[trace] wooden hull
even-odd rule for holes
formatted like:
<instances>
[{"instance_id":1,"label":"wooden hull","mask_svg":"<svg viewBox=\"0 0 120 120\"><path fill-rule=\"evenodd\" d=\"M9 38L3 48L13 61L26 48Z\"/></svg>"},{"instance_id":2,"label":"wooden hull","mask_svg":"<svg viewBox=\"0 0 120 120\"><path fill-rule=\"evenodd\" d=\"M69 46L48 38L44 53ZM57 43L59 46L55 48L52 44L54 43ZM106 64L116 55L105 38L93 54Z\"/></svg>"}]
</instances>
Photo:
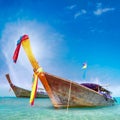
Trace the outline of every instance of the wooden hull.
<instances>
[{"instance_id":1,"label":"wooden hull","mask_svg":"<svg viewBox=\"0 0 120 120\"><path fill-rule=\"evenodd\" d=\"M31 91L29 90L24 89L14 85L11 81L10 78L9 74L6 74L6 77L10 85L10 86L14 92L17 98L18 97L23 97L27 98L30 97ZM36 97L37 98L48 98L48 95L46 93L42 92L37 92Z\"/></svg>"},{"instance_id":2,"label":"wooden hull","mask_svg":"<svg viewBox=\"0 0 120 120\"><path fill-rule=\"evenodd\" d=\"M54 107L56 108L63 107L68 107L66 106L73 107L86 107L90 106L88 107L99 106L105 106L112 105L114 104L114 100L110 98L106 98L105 96L100 94L97 92L93 90L83 86L79 84L72 81L67 80L51 75L47 73L44 74L48 83L48 85L49 85L54 96L54 102L52 98L51 100L52 102ZM49 93L48 94L49 96Z\"/></svg>"},{"instance_id":3,"label":"wooden hull","mask_svg":"<svg viewBox=\"0 0 120 120\"><path fill-rule=\"evenodd\" d=\"M17 86L13 85L13 87L12 88L16 96L17 97L21 97L30 98L31 91L21 88ZM37 92L36 97L37 98L48 98L48 95L43 93Z\"/></svg>"}]
</instances>

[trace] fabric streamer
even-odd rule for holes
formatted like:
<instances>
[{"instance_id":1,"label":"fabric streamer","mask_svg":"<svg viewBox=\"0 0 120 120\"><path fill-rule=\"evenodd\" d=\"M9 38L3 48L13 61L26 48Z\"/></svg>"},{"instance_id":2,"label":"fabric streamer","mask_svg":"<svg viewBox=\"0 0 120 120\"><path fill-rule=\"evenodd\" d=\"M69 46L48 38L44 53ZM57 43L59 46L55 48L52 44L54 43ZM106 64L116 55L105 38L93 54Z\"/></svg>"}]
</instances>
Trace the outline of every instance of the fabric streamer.
<instances>
[{"instance_id":1,"label":"fabric streamer","mask_svg":"<svg viewBox=\"0 0 120 120\"><path fill-rule=\"evenodd\" d=\"M34 79L32 87L31 95L30 96L30 104L33 105L34 105L34 100L36 96L37 89L38 83L38 76L35 72L34 74Z\"/></svg>"},{"instance_id":2,"label":"fabric streamer","mask_svg":"<svg viewBox=\"0 0 120 120\"><path fill-rule=\"evenodd\" d=\"M29 36L25 35L21 37L20 40L17 41L17 46L14 53L13 58L13 60L16 64L18 57L19 53L22 41L24 41L24 40L29 38L27 37Z\"/></svg>"},{"instance_id":3,"label":"fabric streamer","mask_svg":"<svg viewBox=\"0 0 120 120\"><path fill-rule=\"evenodd\" d=\"M35 71L33 77L34 75L34 81L33 82L31 94L30 99L30 104L33 105L34 105L34 99L35 99L38 86L38 75L43 72L43 69L41 67L36 70L38 71Z\"/></svg>"},{"instance_id":4,"label":"fabric streamer","mask_svg":"<svg viewBox=\"0 0 120 120\"><path fill-rule=\"evenodd\" d=\"M87 63L83 63L82 69L86 69L87 67Z\"/></svg>"},{"instance_id":5,"label":"fabric streamer","mask_svg":"<svg viewBox=\"0 0 120 120\"><path fill-rule=\"evenodd\" d=\"M87 63L83 63L82 69L83 71L83 79L86 79L86 75Z\"/></svg>"},{"instance_id":6,"label":"fabric streamer","mask_svg":"<svg viewBox=\"0 0 120 120\"><path fill-rule=\"evenodd\" d=\"M19 53L21 44L21 40L18 44L17 42L17 46L14 53L13 58L13 62L14 60L15 64L18 58Z\"/></svg>"}]
</instances>

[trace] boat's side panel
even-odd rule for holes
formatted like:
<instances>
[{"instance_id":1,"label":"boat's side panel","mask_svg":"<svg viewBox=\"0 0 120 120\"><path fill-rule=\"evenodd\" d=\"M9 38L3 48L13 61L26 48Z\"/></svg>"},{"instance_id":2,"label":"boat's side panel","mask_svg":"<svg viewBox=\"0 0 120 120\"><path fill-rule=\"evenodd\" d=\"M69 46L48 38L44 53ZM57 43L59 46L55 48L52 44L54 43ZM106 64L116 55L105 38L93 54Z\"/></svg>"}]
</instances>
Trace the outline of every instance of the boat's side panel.
<instances>
[{"instance_id":1,"label":"boat's side panel","mask_svg":"<svg viewBox=\"0 0 120 120\"><path fill-rule=\"evenodd\" d=\"M13 88L14 94L15 92L16 97L30 97L30 91L26 90L23 89L16 86L14 86Z\"/></svg>"},{"instance_id":2,"label":"boat's side panel","mask_svg":"<svg viewBox=\"0 0 120 120\"><path fill-rule=\"evenodd\" d=\"M111 99L107 99L102 95L101 95L95 91L78 84L67 80L61 79L63 78L56 77L52 75L46 73L45 75L49 85L50 86L52 91L55 96L55 99L56 97L58 104L57 102L58 107L65 106L67 106L69 104L70 107L83 106L104 106L108 105L113 104L113 101ZM70 96L70 100L69 98ZM57 107L56 105L55 107Z\"/></svg>"},{"instance_id":3,"label":"boat's side panel","mask_svg":"<svg viewBox=\"0 0 120 120\"><path fill-rule=\"evenodd\" d=\"M25 89L15 86L13 86L13 90L17 98L18 97L30 97L31 91ZM48 99L48 95L47 94L43 94L42 92L42 94L38 92L37 91L36 98L46 98L47 97Z\"/></svg>"},{"instance_id":4,"label":"boat's side panel","mask_svg":"<svg viewBox=\"0 0 120 120\"><path fill-rule=\"evenodd\" d=\"M17 98L18 97L30 97L31 91L29 90L24 89L14 85L10 79L10 78L9 74L6 74L6 77L10 85L10 86L14 92ZM46 98L47 97L48 99L48 95L43 93L37 92L36 97L37 98Z\"/></svg>"}]
</instances>

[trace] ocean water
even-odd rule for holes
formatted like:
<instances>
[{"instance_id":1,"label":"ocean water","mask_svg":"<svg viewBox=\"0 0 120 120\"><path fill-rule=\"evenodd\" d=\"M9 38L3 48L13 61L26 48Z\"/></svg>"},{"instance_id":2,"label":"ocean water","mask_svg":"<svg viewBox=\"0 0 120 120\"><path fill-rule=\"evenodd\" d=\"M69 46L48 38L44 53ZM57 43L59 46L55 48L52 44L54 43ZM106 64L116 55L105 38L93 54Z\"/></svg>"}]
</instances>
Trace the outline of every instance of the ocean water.
<instances>
[{"instance_id":1,"label":"ocean water","mask_svg":"<svg viewBox=\"0 0 120 120\"><path fill-rule=\"evenodd\" d=\"M103 107L85 108L69 108L68 110L66 109L56 109L53 107L49 98L41 99L35 99L35 105L31 107L29 104L29 98L25 98L7 97L0 97L0 120L120 120L120 99L119 97L115 98L117 99L117 103L113 106Z\"/></svg>"}]
</instances>

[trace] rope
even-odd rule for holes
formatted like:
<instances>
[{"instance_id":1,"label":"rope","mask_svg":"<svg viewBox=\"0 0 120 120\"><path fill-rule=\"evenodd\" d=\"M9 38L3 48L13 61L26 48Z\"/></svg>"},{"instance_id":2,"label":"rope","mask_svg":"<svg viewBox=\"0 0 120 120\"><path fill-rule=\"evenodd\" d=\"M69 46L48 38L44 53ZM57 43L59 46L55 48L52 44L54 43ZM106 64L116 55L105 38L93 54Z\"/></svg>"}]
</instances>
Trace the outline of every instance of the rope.
<instances>
[{"instance_id":1,"label":"rope","mask_svg":"<svg viewBox=\"0 0 120 120\"><path fill-rule=\"evenodd\" d=\"M70 84L68 97L67 107L67 111L68 111L70 99L71 93L71 87L72 81L70 81Z\"/></svg>"}]
</instances>

